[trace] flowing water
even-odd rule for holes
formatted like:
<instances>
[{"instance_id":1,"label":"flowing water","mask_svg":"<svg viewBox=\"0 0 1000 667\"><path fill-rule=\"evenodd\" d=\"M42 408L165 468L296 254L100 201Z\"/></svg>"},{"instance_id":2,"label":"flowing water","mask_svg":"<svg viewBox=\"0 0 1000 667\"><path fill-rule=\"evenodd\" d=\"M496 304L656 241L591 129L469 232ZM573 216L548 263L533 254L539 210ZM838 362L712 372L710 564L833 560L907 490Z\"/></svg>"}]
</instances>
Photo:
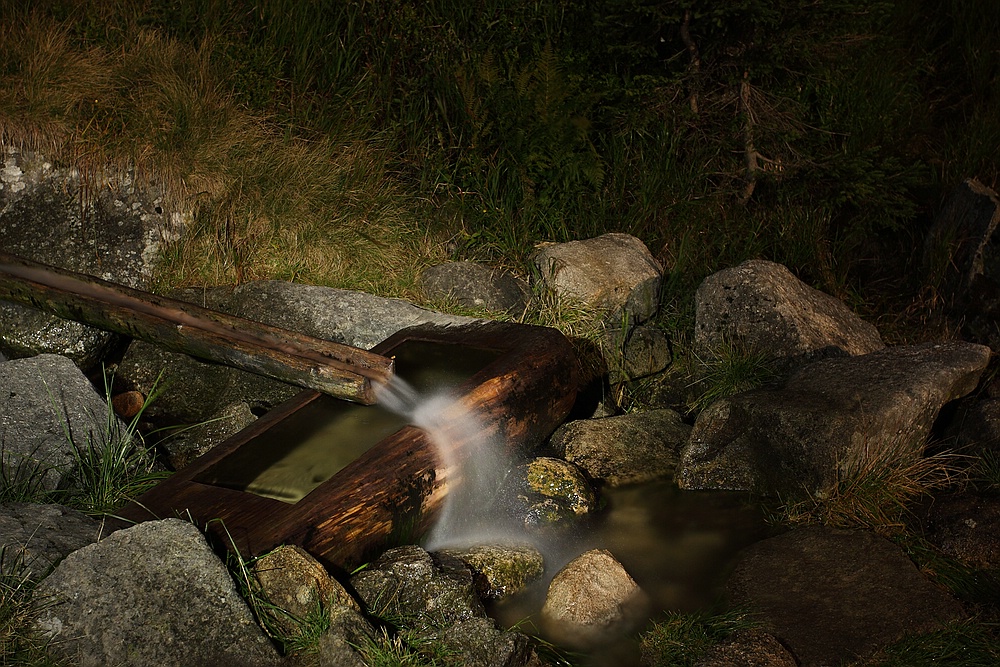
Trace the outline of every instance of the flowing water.
<instances>
[{"instance_id":1,"label":"flowing water","mask_svg":"<svg viewBox=\"0 0 1000 667\"><path fill-rule=\"evenodd\" d=\"M760 506L741 493L680 491L672 482L656 482L604 490L605 508L583 524L568 532L531 533L513 518L515 512L497 502L499 488L515 463L501 454L506 449L485 437L477 440L475 434L481 432L472 415L448 416L449 397L440 395L426 399L400 381L379 391L380 405L401 414L428 433L453 478L463 483L450 485L445 506L435 527L422 543L428 551L479 544L532 543L545 557L545 576L523 592L492 606L489 613L506 627L523 626L526 621L545 632L539 615L551 577L568 562L589 549L605 549L611 552L650 598L650 615L668 611L692 612L711 608L719 603L722 584L740 549L770 534ZM638 644L633 637L618 637L589 650L583 664L620 667L638 664ZM467 444L460 460L450 443L456 436Z\"/></svg>"}]
</instances>

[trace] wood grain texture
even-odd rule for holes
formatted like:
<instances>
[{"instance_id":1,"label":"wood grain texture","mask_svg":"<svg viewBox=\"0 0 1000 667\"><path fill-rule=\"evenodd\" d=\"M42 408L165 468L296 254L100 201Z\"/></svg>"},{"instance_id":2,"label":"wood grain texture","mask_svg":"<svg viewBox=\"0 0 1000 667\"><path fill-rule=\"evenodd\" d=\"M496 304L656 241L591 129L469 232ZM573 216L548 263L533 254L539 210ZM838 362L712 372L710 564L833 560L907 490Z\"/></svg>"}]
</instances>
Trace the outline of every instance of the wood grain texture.
<instances>
[{"instance_id":1,"label":"wood grain texture","mask_svg":"<svg viewBox=\"0 0 1000 667\"><path fill-rule=\"evenodd\" d=\"M120 513L129 522L169 516L189 517L248 556L263 553L281 544L299 544L331 569L350 570L391 545L414 542L433 524L450 489L446 470L426 432L409 425L387 437L293 505L241 491L195 482L200 474L263 433L282 428L283 422L314 401L335 400L311 391L304 391L159 485ZM542 443L570 412L579 388L580 372L571 344L559 331L543 327L493 322L463 327L418 327L400 331L373 349L390 357L394 348L408 340L449 341L500 352L497 358L455 390L456 399L444 409L447 423L459 423L465 413L474 416L482 430L470 435L457 430L451 434L453 451L459 458L468 455L474 440L489 437L511 454L526 454Z\"/></svg>"},{"instance_id":2,"label":"wood grain texture","mask_svg":"<svg viewBox=\"0 0 1000 667\"><path fill-rule=\"evenodd\" d=\"M0 253L0 298L30 306L59 316L132 337L168 349L318 391L333 396L365 404L375 402L372 381L383 382L393 375L392 359L371 352L214 311L191 304L114 284L103 280Z\"/></svg>"}]
</instances>

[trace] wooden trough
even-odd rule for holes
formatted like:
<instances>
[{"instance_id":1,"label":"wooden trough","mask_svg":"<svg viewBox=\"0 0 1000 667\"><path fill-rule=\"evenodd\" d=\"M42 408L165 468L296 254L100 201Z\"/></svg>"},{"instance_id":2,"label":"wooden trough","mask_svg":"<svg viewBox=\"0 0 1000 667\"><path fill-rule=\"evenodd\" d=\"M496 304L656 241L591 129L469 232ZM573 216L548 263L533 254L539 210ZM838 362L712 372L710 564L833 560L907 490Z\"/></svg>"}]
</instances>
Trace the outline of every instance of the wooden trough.
<instances>
[{"instance_id":1,"label":"wooden trough","mask_svg":"<svg viewBox=\"0 0 1000 667\"><path fill-rule=\"evenodd\" d=\"M461 482L458 463L474 454L475 444L485 440L513 454L529 452L563 422L574 405L581 377L571 342L553 328L488 321L461 327L420 326L400 331L366 352L231 317L8 256L0 256L0 298L11 298L69 317L158 343L157 327L166 327L168 347L278 378L283 375L282 362L291 358L295 372L285 380L307 385L317 377L336 380L305 390L171 476L118 513L118 525L169 517L189 518L244 556L261 554L281 544L298 544L331 568L352 569L382 549L419 538L435 521L449 492ZM386 380L394 373L422 391L447 391L449 396L440 412L454 460L447 464L428 433L375 404L371 383ZM211 340L212 356L192 351L178 331L185 328ZM232 347L239 351L238 365L226 349L228 332L248 330L254 335L233 337ZM128 314L133 309L157 325L138 327ZM184 324L170 324L166 311L183 313ZM105 313L99 317L81 315L81 310ZM266 364L259 363L260 354L272 355ZM478 428L470 432L464 427L472 420ZM331 358L332 371L323 363Z\"/></svg>"},{"instance_id":2,"label":"wooden trough","mask_svg":"<svg viewBox=\"0 0 1000 667\"><path fill-rule=\"evenodd\" d=\"M307 389L137 499L119 515L131 522L173 516L190 517L210 532L233 542L242 554L261 554L281 544L297 544L329 566L350 570L380 550L417 539L434 523L451 485L460 482L454 469L447 469L429 434L374 406L353 405ZM458 425L470 414L481 430L470 434L457 428L448 441L459 458L468 455L478 439L487 439L521 454L538 444L565 419L575 401L578 379L575 358L567 340L556 330L532 326L492 323L462 328L419 327L398 332L372 350L396 358L397 374L419 386L428 360L438 372L441 362L452 362L458 367L451 390L454 399L444 411ZM276 473L270 484L266 477L310 439L333 460L344 449L354 450L340 470L335 460L304 484L283 484L284 476ZM352 436L354 442L338 441L321 433L326 425L335 420L357 420L384 436L371 443ZM303 461L317 462L316 456L304 455Z\"/></svg>"}]
</instances>

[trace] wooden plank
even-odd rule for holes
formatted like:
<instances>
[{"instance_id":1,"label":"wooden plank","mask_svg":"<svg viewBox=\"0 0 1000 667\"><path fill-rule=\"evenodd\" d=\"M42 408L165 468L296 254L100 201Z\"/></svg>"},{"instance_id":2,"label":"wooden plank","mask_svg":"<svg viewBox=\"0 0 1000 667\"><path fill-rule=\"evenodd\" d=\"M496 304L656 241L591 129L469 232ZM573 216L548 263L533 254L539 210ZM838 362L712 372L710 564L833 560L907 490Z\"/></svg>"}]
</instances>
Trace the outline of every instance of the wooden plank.
<instances>
[{"instance_id":1,"label":"wooden plank","mask_svg":"<svg viewBox=\"0 0 1000 667\"><path fill-rule=\"evenodd\" d=\"M209 361L223 364L363 404L375 403L372 382L386 382L394 373L393 359L357 348L312 337L115 284L93 277L37 263L0 252L0 298L24 304L59 316L125 335Z\"/></svg>"}]
</instances>

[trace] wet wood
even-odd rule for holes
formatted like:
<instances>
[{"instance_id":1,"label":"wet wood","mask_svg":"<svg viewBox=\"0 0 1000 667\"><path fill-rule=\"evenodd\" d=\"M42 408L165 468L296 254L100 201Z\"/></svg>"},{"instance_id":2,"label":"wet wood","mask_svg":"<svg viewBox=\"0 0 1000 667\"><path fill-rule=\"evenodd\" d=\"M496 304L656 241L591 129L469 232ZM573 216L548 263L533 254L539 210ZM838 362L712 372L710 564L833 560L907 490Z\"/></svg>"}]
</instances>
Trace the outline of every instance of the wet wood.
<instances>
[{"instance_id":1,"label":"wet wood","mask_svg":"<svg viewBox=\"0 0 1000 667\"><path fill-rule=\"evenodd\" d=\"M0 253L0 299L18 302L59 316L125 335L205 360L223 364L356 402L370 404L375 401L372 382L384 382L394 373L392 359L368 351L312 337L111 283L97 278L48 266Z\"/></svg>"},{"instance_id":2,"label":"wet wood","mask_svg":"<svg viewBox=\"0 0 1000 667\"><path fill-rule=\"evenodd\" d=\"M350 570L390 546L414 542L433 524L455 479L451 480L426 432L410 425L388 436L298 502L290 504L241 491L198 483L199 475L259 435L276 428L314 401L334 400L306 390L153 489L120 513L129 522L172 516L191 518L245 555L261 554L281 544L299 544L330 568ZM578 364L570 342L555 329L495 322L469 327L420 327L399 332L372 350L387 355L406 340L449 340L502 352L494 361L456 389L456 400L445 409L446 423L459 423L464 413L476 417L481 430L475 433L452 432L452 449L459 458L467 456L474 443L490 436L511 454L527 455L560 425L574 405L580 379Z\"/></svg>"}]
</instances>

